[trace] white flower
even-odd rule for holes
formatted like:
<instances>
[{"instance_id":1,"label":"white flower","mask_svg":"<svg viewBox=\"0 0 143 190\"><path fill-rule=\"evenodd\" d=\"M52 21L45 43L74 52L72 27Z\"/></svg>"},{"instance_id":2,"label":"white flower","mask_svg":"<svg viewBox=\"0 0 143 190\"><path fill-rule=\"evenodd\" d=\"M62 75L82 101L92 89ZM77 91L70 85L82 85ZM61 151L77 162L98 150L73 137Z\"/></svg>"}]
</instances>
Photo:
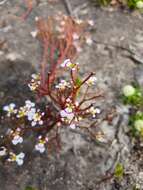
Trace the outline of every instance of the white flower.
<instances>
[{"instance_id":1,"label":"white flower","mask_svg":"<svg viewBox=\"0 0 143 190\"><path fill-rule=\"evenodd\" d=\"M75 124L71 124L68 126L72 129L76 129L76 125Z\"/></svg>"},{"instance_id":2,"label":"white flower","mask_svg":"<svg viewBox=\"0 0 143 190\"><path fill-rule=\"evenodd\" d=\"M140 9L142 9L143 7L143 1L139 1L136 3L136 7Z\"/></svg>"},{"instance_id":3,"label":"white flower","mask_svg":"<svg viewBox=\"0 0 143 190\"><path fill-rule=\"evenodd\" d=\"M82 24L83 22L84 21L80 19L76 19L75 22L78 24Z\"/></svg>"},{"instance_id":4,"label":"white flower","mask_svg":"<svg viewBox=\"0 0 143 190\"><path fill-rule=\"evenodd\" d=\"M33 91L34 91L39 87L40 83L40 74L32 74L31 76L32 78L30 82L29 84L28 82L28 86L32 92Z\"/></svg>"},{"instance_id":5,"label":"white flower","mask_svg":"<svg viewBox=\"0 0 143 190\"><path fill-rule=\"evenodd\" d=\"M66 59L61 65L61 67L66 67L72 64L70 59Z\"/></svg>"},{"instance_id":6,"label":"white flower","mask_svg":"<svg viewBox=\"0 0 143 190\"><path fill-rule=\"evenodd\" d=\"M36 112L33 116L31 125L34 126L37 124L42 125L43 124L43 120L41 118L44 114L44 112L40 113L41 112Z\"/></svg>"},{"instance_id":7,"label":"white flower","mask_svg":"<svg viewBox=\"0 0 143 190\"><path fill-rule=\"evenodd\" d=\"M36 109L35 108L31 108L27 113L28 120L31 121L32 121L34 116L36 112Z\"/></svg>"},{"instance_id":8,"label":"white flower","mask_svg":"<svg viewBox=\"0 0 143 190\"><path fill-rule=\"evenodd\" d=\"M48 141L48 137L45 137L43 140L42 136L40 136L38 137L39 141L35 146L35 149L41 153L42 153L46 150L45 145Z\"/></svg>"},{"instance_id":9,"label":"white flower","mask_svg":"<svg viewBox=\"0 0 143 190\"><path fill-rule=\"evenodd\" d=\"M37 82L32 82L28 84L28 88L29 87L31 91L35 91L39 86L40 85L40 81L35 81Z\"/></svg>"},{"instance_id":10,"label":"white flower","mask_svg":"<svg viewBox=\"0 0 143 190\"><path fill-rule=\"evenodd\" d=\"M30 100L26 100L25 102L25 106L19 108L17 116L17 118L19 118L23 117L27 115L28 116L28 120L31 120L29 119L31 115L31 114L36 112L36 111L35 107L34 109L35 103L31 102Z\"/></svg>"},{"instance_id":11,"label":"white flower","mask_svg":"<svg viewBox=\"0 0 143 190\"><path fill-rule=\"evenodd\" d=\"M36 108L33 107L31 108L27 111L27 114L26 114L29 121L33 121L31 123L32 126L35 126L37 124L42 125L43 123L42 117L44 114L44 112L40 113L40 112L39 108L36 112ZM33 102L32 105L33 106L34 106ZM30 104L31 106L31 103Z\"/></svg>"},{"instance_id":12,"label":"white flower","mask_svg":"<svg viewBox=\"0 0 143 190\"><path fill-rule=\"evenodd\" d=\"M38 87L38 85L34 83L29 83L28 86L29 87L31 91L35 91Z\"/></svg>"},{"instance_id":13,"label":"white flower","mask_svg":"<svg viewBox=\"0 0 143 190\"><path fill-rule=\"evenodd\" d=\"M68 97L66 100L67 103L71 103L73 101Z\"/></svg>"},{"instance_id":14,"label":"white flower","mask_svg":"<svg viewBox=\"0 0 143 190\"><path fill-rule=\"evenodd\" d=\"M93 42L90 36L87 36L86 38L86 42L88 45L92 45Z\"/></svg>"},{"instance_id":15,"label":"white flower","mask_svg":"<svg viewBox=\"0 0 143 190\"><path fill-rule=\"evenodd\" d=\"M10 153L10 158L7 160L11 162L16 161L19 166L23 165L24 161L25 154L22 152L17 155L13 153Z\"/></svg>"},{"instance_id":16,"label":"white flower","mask_svg":"<svg viewBox=\"0 0 143 190\"><path fill-rule=\"evenodd\" d=\"M24 107L20 107L18 111L17 118L20 118L26 116L27 112L27 110L25 106Z\"/></svg>"},{"instance_id":17,"label":"white flower","mask_svg":"<svg viewBox=\"0 0 143 190\"><path fill-rule=\"evenodd\" d=\"M73 70L75 70L75 67L79 64L77 63L72 63L70 59L66 59L61 65L61 67L65 67L69 68Z\"/></svg>"},{"instance_id":18,"label":"white flower","mask_svg":"<svg viewBox=\"0 0 143 190\"><path fill-rule=\"evenodd\" d=\"M17 106L13 103L10 104L3 107L3 110L7 112L7 116L10 117L12 113L13 114L17 113L17 111L15 108Z\"/></svg>"},{"instance_id":19,"label":"white flower","mask_svg":"<svg viewBox=\"0 0 143 190\"><path fill-rule=\"evenodd\" d=\"M99 108L97 108L91 107L89 110L89 111L92 115L94 119L98 113L99 115L101 111Z\"/></svg>"},{"instance_id":20,"label":"white flower","mask_svg":"<svg viewBox=\"0 0 143 190\"><path fill-rule=\"evenodd\" d=\"M0 147L0 156L5 156L7 151L5 147Z\"/></svg>"},{"instance_id":21,"label":"white flower","mask_svg":"<svg viewBox=\"0 0 143 190\"><path fill-rule=\"evenodd\" d=\"M16 145L19 143L22 143L23 142L23 138L21 136L18 135L14 136L14 137L12 141L13 144Z\"/></svg>"},{"instance_id":22,"label":"white flower","mask_svg":"<svg viewBox=\"0 0 143 190\"><path fill-rule=\"evenodd\" d=\"M95 85L97 81L97 78L95 76L91 76L86 82L86 84L88 84L90 86Z\"/></svg>"},{"instance_id":23,"label":"white flower","mask_svg":"<svg viewBox=\"0 0 143 190\"><path fill-rule=\"evenodd\" d=\"M31 75L32 79L36 80L40 80L40 74L36 74L34 73Z\"/></svg>"},{"instance_id":24,"label":"white flower","mask_svg":"<svg viewBox=\"0 0 143 190\"><path fill-rule=\"evenodd\" d=\"M41 153L43 153L45 150L45 143L39 142L39 143L35 145L35 149Z\"/></svg>"},{"instance_id":25,"label":"white flower","mask_svg":"<svg viewBox=\"0 0 143 190\"><path fill-rule=\"evenodd\" d=\"M36 38L38 33L38 31L36 30L34 31L32 31L31 34L33 38Z\"/></svg>"},{"instance_id":26,"label":"white flower","mask_svg":"<svg viewBox=\"0 0 143 190\"><path fill-rule=\"evenodd\" d=\"M25 155L22 151L21 153L16 156L16 161L19 166L23 165L23 164L24 160L23 162Z\"/></svg>"},{"instance_id":27,"label":"white flower","mask_svg":"<svg viewBox=\"0 0 143 190\"><path fill-rule=\"evenodd\" d=\"M143 120L139 119L135 121L134 124L135 128L139 131L142 131L143 129Z\"/></svg>"},{"instance_id":28,"label":"white flower","mask_svg":"<svg viewBox=\"0 0 143 190\"><path fill-rule=\"evenodd\" d=\"M33 107L35 107L35 103L31 102L30 100L26 100L25 103L25 107L29 109Z\"/></svg>"},{"instance_id":29,"label":"white flower","mask_svg":"<svg viewBox=\"0 0 143 190\"><path fill-rule=\"evenodd\" d=\"M126 85L123 89L123 92L124 96L129 97L129 96L133 96L134 95L136 91L134 87L130 85Z\"/></svg>"},{"instance_id":30,"label":"white flower","mask_svg":"<svg viewBox=\"0 0 143 190\"><path fill-rule=\"evenodd\" d=\"M91 26L94 26L94 21L92 20L88 20L88 24Z\"/></svg>"},{"instance_id":31,"label":"white flower","mask_svg":"<svg viewBox=\"0 0 143 190\"><path fill-rule=\"evenodd\" d=\"M79 39L79 35L77 33L73 33L72 37L73 37L74 40L78 40Z\"/></svg>"},{"instance_id":32,"label":"white flower","mask_svg":"<svg viewBox=\"0 0 143 190\"><path fill-rule=\"evenodd\" d=\"M74 113L71 111L74 111L70 108L69 107L65 108L65 109L60 111L60 113L61 117L66 119L70 122L74 117Z\"/></svg>"},{"instance_id":33,"label":"white flower","mask_svg":"<svg viewBox=\"0 0 143 190\"><path fill-rule=\"evenodd\" d=\"M61 80L59 84L55 86L57 87L56 88L63 90L67 87L70 87L70 83L64 80Z\"/></svg>"}]
</instances>

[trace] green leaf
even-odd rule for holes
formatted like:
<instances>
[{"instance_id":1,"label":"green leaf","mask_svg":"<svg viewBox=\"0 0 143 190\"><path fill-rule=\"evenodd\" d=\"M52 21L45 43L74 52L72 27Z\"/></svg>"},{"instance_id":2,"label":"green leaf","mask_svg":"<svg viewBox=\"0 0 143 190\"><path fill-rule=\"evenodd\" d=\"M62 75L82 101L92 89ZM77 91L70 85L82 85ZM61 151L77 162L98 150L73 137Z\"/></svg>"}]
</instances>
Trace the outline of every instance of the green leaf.
<instances>
[{"instance_id":1,"label":"green leaf","mask_svg":"<svg viewBox=\"0 0 143 190\"><path fill-rule=\"evenodd\" d=\"M78 78L80 77L76 78L75 84L77 85L75 86L80 86L82 82L80 78Z\"/></svg>"},{"instance_id":2,"label":"green leaf","mask_svg":"<svg viewBox=\"0 0 143 190\"><path fill-rule=\"evenodd\" d=\"M127 6L128 4L129 8L133 9L136 8L136 4L138 0L127 0Z\"/></svg>"},{"instance_id":3,"label":"green leaf","mask_svg":"<svg viewBox=\"0 0 143 190\"><path fill-rule=\"evenodd\" d=\"M24 189L27 190L37 190L37 189L30 186L28 186Z\"/></svg>"},{"instance_id":4,"label":"green leaf","mask_svg":"<svg viewBox=\"0 0 143 190\"><path fill-rule=\"evenodd\" d=\"M120 163L118 163L115 168L114 175L116 178L121 179L123 176L124 172L124 168L122 164Z\"/></svg>"}]
</instances>

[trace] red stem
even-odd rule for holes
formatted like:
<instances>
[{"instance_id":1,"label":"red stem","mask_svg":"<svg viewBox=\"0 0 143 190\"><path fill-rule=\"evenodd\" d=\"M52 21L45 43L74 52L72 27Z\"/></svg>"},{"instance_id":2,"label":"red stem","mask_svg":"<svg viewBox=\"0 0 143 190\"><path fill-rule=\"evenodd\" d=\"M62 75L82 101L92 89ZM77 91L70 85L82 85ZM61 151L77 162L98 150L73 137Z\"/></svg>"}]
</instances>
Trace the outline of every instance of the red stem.
<instances>
[{"instance_id":1,"label":"red stem","mask_svg":"<svg viewBox=\"0 0 143 190\"><path fill-rule=\"evenodd\" d=\"M67 46L64 51L60 58L58 60L56 64L54 65L50 74L50 82L53 83L55 78L56 69L57 67L63 60L66 56L67 53L70 46L70 44L67 44Z\"/></svg>"},{"instance_id":2,"label":"red stem","mask_svg":"<svg viewBox=\"0 0 143 190\"><path fill-rule=\"evenodd\" d=\"M33 7L29 7L31 8L27 8L29 9L21 16L22 20L26 20L32 11L33 9Z\"/></svg>"},{"instance_id":3,"label":"red stem","mask_svg":"<svg viewBox=\"0 0 143 190\"><path fill-rule=\"evenodd\" d=\"M48 43L46 43L48 42L44 43L44 48L42 49L44 49L41 63L41 81L42 85L45 85L45 78L46 80L45 75L46 63L48 55Z\"/></svg>"}]
</instances>

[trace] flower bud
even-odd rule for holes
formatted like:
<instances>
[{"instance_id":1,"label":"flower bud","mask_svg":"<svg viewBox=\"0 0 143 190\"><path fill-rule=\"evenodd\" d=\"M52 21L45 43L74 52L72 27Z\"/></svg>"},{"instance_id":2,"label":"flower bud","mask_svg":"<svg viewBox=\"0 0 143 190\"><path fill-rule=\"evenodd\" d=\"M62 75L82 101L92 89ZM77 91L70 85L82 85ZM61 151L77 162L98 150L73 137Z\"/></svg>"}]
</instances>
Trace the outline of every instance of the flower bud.
<instances>
[{"instance_id":1,"label":"flower bud","mask_svg":"<svg viewBox=\"0 0 143 190\"><path fill-rule=\"evenodd\" d=\"M143 129L143 120L141 119L139 119L135 121L134 125L137 130L140 131Z\"/></svg>"},{"instance_id":2,"label":"flower bud","mask_svg":"<svg viewBox=\"0 0 143 190\"><path fill-rule=\"evenodd\" d=\"M142 9L143 7L143 1L139 1L136 3L136 7L140 9Z\"/></svg>"},{"instance_id":3,"label":"flower bud","mask_svg":"<svg viewBox=\"0 0 143 190\"><path fill-rule=\"evenodd\" d=\"M126 85L123 89L123 92L124 96L129 97L129 96L133 96L135 93L135 88L134 87L130 85Z\"/></svg>"}]
</instances>

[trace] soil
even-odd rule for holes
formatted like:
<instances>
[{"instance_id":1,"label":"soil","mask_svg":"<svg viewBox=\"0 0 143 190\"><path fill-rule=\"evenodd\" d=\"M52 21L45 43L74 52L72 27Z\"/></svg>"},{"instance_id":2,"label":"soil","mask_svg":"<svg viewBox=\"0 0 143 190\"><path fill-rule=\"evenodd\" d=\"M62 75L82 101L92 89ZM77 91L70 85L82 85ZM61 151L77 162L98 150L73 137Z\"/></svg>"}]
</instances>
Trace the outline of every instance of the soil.
<instances>
[{"instance_id":1,"label":"soil","mask_svg":"<svg viewBox=\"0 0 143 190\"><path fill-rule=\"evenodd\" d=\"M136 81L142 88L143 82L143 55L142 51L143 45L143 16L137 11L132 12L126 9L110 7L103 8L95 7L88 0L72 0L71 4L73 12L77 14L79 18L86 18L93 19L95 23L95 31L92 32L94 43L90 47L85 47L79 56L78 61L80 62L82 69L81 75L94 70L98 79L98 85L104 92L106 96L102 101L98 103L105 112L110 110L115 107L117 111L117 115L110 124L105 120L100 127L104 131L106 138L106 142L102 143L96 143L86 139L79 134L73 133L67 129L62 132L62 149L60 153L54 152L50 154L47 152L41 155L33 151L29 141L26 146L26 152L29 153L23 166L19 167L14 164L4 164L0 162L0 190L25 190L29 186L39 190L134 190L137 184L140 190L143 190L143 143L134 141L128 134L128 116L129 108L123 105L120 99L121 90L124 85ZM35 30L35 17L40 16L47 18L48 15L53 15L58 11L68 14L64 1L57 0L57 3L51 3L47 0L34 1L36 5L26 21L21 21L20 17L26 10L23 2L16 0L7 0L4 4L0 4L0 44L4 41L4 45L0 49L0 105L2 106L10 102L15 102L20 105L24 100L33 98L27 87L26 82L34 71L38 71L40 62L42 49L38 41L32 37L30 33ZM112 176L115 166L119 162L123 164L125 173L123 179L118 180Z\"/></svg>"}]
</instances>

